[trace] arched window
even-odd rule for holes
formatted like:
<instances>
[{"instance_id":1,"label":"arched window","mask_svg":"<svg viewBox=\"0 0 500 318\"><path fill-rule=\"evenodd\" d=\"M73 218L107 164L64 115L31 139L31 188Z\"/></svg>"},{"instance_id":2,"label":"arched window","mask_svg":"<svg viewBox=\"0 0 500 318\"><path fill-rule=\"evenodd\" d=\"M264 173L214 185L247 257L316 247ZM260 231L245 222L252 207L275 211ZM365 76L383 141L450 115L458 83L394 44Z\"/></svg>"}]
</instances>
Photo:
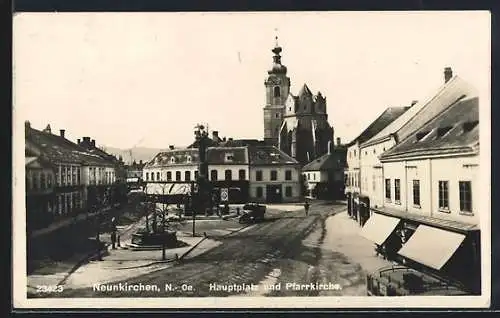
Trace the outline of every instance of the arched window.
<instances>
[{"instance_id":1,"label":"arched window","mask_svg":"<svg viewBox=\"0 0 500 318\"><path fill-rule=\"evenodd\" d=\"M171 157L170 161L171 163L175 163L175 157Z\"/></svg>"},{"instance_id":2,"label":"arched window","mask_svg":"<svg viewBox=\"0 0 500 318\"><path fill-rule=\"evenodd\" d=\"M160 172L157 172L156 180L159 181L160 179Z\"/></svg>"},{"instance_id":3,"label":"arched window","mask_svg":"<svg viewBox=\"0 0 500 318\"><path fill-rule=\"evenodd\" d=\"M280 97L280 88L281 87L278 86L274 87L274 97Z\"/></svg>"}]
</instances>

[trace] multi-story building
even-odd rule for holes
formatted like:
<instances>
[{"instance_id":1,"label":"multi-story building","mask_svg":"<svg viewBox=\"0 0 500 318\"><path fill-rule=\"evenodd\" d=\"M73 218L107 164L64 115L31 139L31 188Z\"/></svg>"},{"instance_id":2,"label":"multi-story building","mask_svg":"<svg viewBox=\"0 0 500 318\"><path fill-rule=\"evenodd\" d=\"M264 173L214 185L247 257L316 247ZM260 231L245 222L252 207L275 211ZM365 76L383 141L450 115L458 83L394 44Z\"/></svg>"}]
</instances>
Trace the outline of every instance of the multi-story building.
<instances>
[{"instance_id":1,"label":"multi-story building","mask_svg":"<svg viewBox=\"0 0 500 318\"><path fill-rule=\"evenodd\" d=\"M52 221L54 217L53 211L55 207L56 199L54 192L55 167L43 157L39 156L35 156L32 152L27 149L25 157L25 169L26 179L25 183L26 191L26 200L27 222L28 231L43 227Z\"/></svg>"},{"instance_id":2,"label":"multi-story building","mask_svg":"<svg viewBox=\"0 0 500 318\"><path fill-rule=\"evenodd\" d=\"M273 146L266 146L248 146L249 160L249 184L250 182L249 194L250 200L257 202L275 203L288 202L298 202L303 198L301 186L301 167L299 162L284 152Z\"/></svg>"},{"instance_id":3,"label":"multi-story building","mask_svg":"<svg viewBox=\"0 0 500 318\"><path fill-rule=\"evenodd\" d=\"M328 152L328 143L333 141L333 128L329 125L326 107L326 99L319 91L315 96L306 84L303 85L297 96L291 95L290 90L291 83L287 73L287 67L281 63L281 56L282 48L277 44L272 50L274 54L272 67L269 71L264 84L266 88L266 104L263 110L264 114L264 141L269 145L275 146L297 160L302 164L306 164L312 160L319 157Z\"/></svg>"},{"instance_id":4,"label":"multi-story building","mask_svg":"<svg viewBox=\"0 0 500 318\"><path fill-rule=\"evenodd\" d=\"M409 107L389 107L376 119L359 135L347 145L347 167L345 171L345 192L347 201L348 213L349 215L359 221L359 211L360 187L361 173L360 168L361 156L360 145L374 136L406 111Z\"/></svg>"},{"instance_id":5,"label":"multi-story building","mask_svg":"<svg viewBox=\"0 0 500 318\"><path fill-rule=\"evenodd\" d=\"M347 164L346 161L346 147L340 143L340 138L337 138L337 143L335 147L330 145L329 147L333 149L326 154L312 161L303 167L302 170L303 178L305 182L307 191L307 195L313 198L326 199L343 199L345 194L344 193L345 182L344 181L344 170Z\"/></svg>"},{"instance_id":6,"label":"multi-story building","mask_svg":"<svg viewBox=\"0 0 500 318\"><path fill-rule=\"evenodd\" d=\"M231 140L220 143L226 146L207 147L208 177L213 193L219 196L222 189L227 189L229 203L242 203L252 200L260 202L288 202L297 201L301 196L299 177L300 173L300 167L297 161L275 147L265 145L257 141ZM176 149L172 148L167 151L158 154L149 162L145 166L143 170L143 179L147 183L146 192L159 195L170 196L178 194L183 195L189 194L192 181L196 181L198 176L199 162L199 150L195 148L188 148ZM154 184L150 181L176 181L177 183Z\"/></svg>"},{"instance_id":7,"label":"multi-story building","mask_svg":"<svg viewBox=\"0 0 500 318\"><path fill-rule=\"evenodd\" d=\"M42 158L53 166L54 172L54 190L55 202L52 210L54 217L77 213L102 207L106 200L96 192L95 196L91 186L100 184L107 185L114 183L114 173L113 164L100 156L89 152L84 148L76 144L65 138L65 130L61 129L59 135L53 135L49 124L42 132L31 127L28 121L25 125L26 147L26 153L30 156L34 156Z\"/></svg>"},{"instance_id":8,"label":"multi-story building","mask_svg":"<svg viewBox=\"0 0 500 318\"><path fill-rule=\"evenodd\" d=\"M368 229L377 229L377 236L382 238L379 243L397 235L401 236L402 247L397 251L406 263L458 280L475 293L480 292L480 233L479 221L481 213L479 199L480 188L479 177L479 98L471 96L462 99L448 107L427 123L423 122L417 130L409 135L397 145L380 156L384 179L383 198L382 202L371 208L374 216L369 219Z\"/></svg>"},{"instance_id":9,"label":"multi-story building","mask_svg":"<svg viewBox=\"0 0 500 318\"><path fill-rule=\"evenodd\" d=\"M216 189L226 188L228 192L229 203L242 203L248 201L249 185L249 156L248 147L244 146L238 146L236 147L209 147L207 150L207 156L209 179L216 193L221 191Z\"/></svg>"},{"instance_id":10,"label":"multi-story building","mask_svg":"<svg viewBox=\"0 0 500 318\"><path fill-rule=\"evenodd\" d=\"M385 183L383 167L379 158L384 152L388 151L400 142L407 138L424 124L436 116L449 107L457 103L468 96L477 96L475 88L458 76L452 76L452 72L450 68L445 68L444 76L445 80L443 86L439 88L437 92L420 102L416 103L396 119L374 136L360 145L360 177L359 181L360 189L360 194L368 199L361 202L364 207L360 217L362 225L369 216L369 207L375 207L382 206L385 201L384 193Z\"/></svg>"}]
</instances>

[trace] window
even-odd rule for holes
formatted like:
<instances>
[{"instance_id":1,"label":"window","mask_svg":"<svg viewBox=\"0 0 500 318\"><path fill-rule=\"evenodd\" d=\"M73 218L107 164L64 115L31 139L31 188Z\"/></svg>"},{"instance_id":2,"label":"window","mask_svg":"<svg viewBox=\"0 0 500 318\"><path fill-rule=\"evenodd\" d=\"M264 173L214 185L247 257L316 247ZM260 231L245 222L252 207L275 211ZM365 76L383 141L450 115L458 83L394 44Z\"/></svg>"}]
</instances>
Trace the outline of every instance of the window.
<instances>
[{"instance_id":1,"label":"window","mask_svg":"<svg viewBox=\"0 0 500 318\"><path fill-rule=\"evenodd\" d=\"M270 173L270 180L274 181L277 180L277 171L275 170L271 170Z\"/></svg>"},{"instance_id":2,"label":"window","mask_svg":"<svg viewBox=\"0 0 500 318\"><path fill-rule=\"evenodd\" d=\"M420 181L418 180L413 180L413 205L420 207Z\"/></svg>"},{"instance_id":3,"label":"window","mask_svg":"<svg viewBox=\"0 0 500 318\"><path fill-rule=\"evenodd\" d=\"M276 113L275 116L277 118L279 118L279 113Z\"/></svg>"},{"instance_id":4,"label":"window","mask_svg":"<svg viewBox=\"0 0 500 318\"><path fill-rule=\"evenodd\" d=\"M274 97L280 97L280 88L281 87L278 86L274 87Z\"/></svg>"},{"instance_id":5,"label":"window","mask_svg":"<svg viewBox=\"0 0 500 318\"><path fill-rule=\"evenodd\" d=\"M175 157L171 157L170 161L171 163L175 163L176 162Z\"/></svg>"},{"instance_id":6,"label":"window","mask_svg":"<svg viewBox=\"0 0 500 318\"><path fill-rule=\"evenodd\" d=\"M256 173L256 181L262 181L262 172L261 170L257 170Z\"/></svg>"},{"instance_id":7,"label":"window","mask_svg":"<svg viewBox=\"0 0 500 318\"><path fill-rule=\"evenodd\" d=\"M395 194L395 201L399 203L400 201L400 179L396 179L394 180Z\"/></svg>"},{"instance_id":8,"label":"window","mask_svg":"<svg viewBox=\"0 0 500 318\"><path fill-rule=\"evenodd\" d=\"M246 178L246 171L244 169L240 169L239 172L239 180L245 180Z\"/></svg>"},{"instance_id":9,"label":"window","mask_svg":"<svg viewBox=\"0 0 500 318\"><path fill-rule=\"evenodd\" d=\"M191 156L187 156L186 161L187 159L188 164L189 162L190 164L192 159Z\"/></svg>"},{"instance_id":10,"label":"window","mask_svg":"<svg viewBox=\"0 0 500 318\"><path fill-rule=\"evenodd\" d=\"M55 174L55 184L57 187L60 183L60 168L61 168L59 165L57 169L56 167Z\"/></svg>"},{"instance_id":11,"label":"window","mask_svg":"<svg viewBox=\"0 0 500 318\"><path fill-rule=\"evenodd\" d=\"M181 179L181 172L180 171L176 171L176 181L180 181Z\"/></svg>"},{"instance_id":12,"label":"window","mask_svg":"<svg viewBox=\"0 0 500 318\"><path fill-rule=\"evenodd\" d=\"M41 189L45 189L46 185L45 180L45 173L42 172L40 176L40 187Z\"/></svg>"},{"instance_id":13,"label":"window","mask_svg":"<svg viewBox=\"0 0 500 318\"><path fill-rule=\"evenodd\" d=\"M161 178L160 177L160 172L157 172L156 175L156 179L158 182Z\"/></svg>"},{"instance_id":14,"label":"window","mask_svg":"<svg viewBox=\"0 0 500 318\"><path fill-rule=\"evenodd\" d=\"M198 170L195 170L194 175L195 180L197 180L199 175Z\"/></svg>"},{"instance_id":15,"label":"window","mask_svg":"<svg viewBox=\"0 0 500 318\"><path fill-rule=\"evenodd\" d=\"M77 179L77 185L80 185L81 183L81 172L80 167L77 167L77 176L76 181Z\"/></svg>"},{"instance_id":16,"label":"window","mask_svg":"<svg viewBox=\"0 0 500 318\"><path fill-rule=\"evenodd\" d=\"M292 171L290 170L286 170L285 173L285 180L292 180Z\"/></svg>"},{"instance_id":17,"label":"window","mask_svg":"<svg viewBox=\"0 0 500 318\"><path fill-rule=\"evenodd\" d=\"M308 173L307 176L307 180L310 180L310 173Z\"/></svg>"},{"instance_id":18,"label":"window","mask_svg":"<svg viewBox=\"0 0 500 318\"><path fill-rule=\"evenodd\" d=\"M234 159L234 154L232 153L226 153L225 157L225 161L228 162L232 162Z\"/></svg>"},{"instance_id":19,"label":"window","mask_svg":"<svg viewBox=\"0 0 500 318\"><path fill-rule=\"evenodd\" d=\"M149 172L147 172L146 175L146 180L149 181Z\"/></svg>"},{"instance_id":20,"label":"window","mask_svg":"<svg viewBox=\"0 0 500 318\"><path fill-rule=\"evenodd\" d=\"M386 199L390 200L391 198L391 183L390 179L385 179L385 195Z\"/></svg>"},{"instance_id":21,"label":"window","mask_svg":"<svg viewBox=\"0 0 500 318\"><path fill-rule=\"evenodd\" d=\"M460 207L460 211L465 212L472 212L472 205L471 186L471 182L469 181L459 181L459 189Z\"/></svg>"},{"instance_id":22,"label":"window","mask_svg":"<svg viewBox=\"0 0 500 318\"><path fill-rule=\"evenodd\" d=\"M48 188L52 188L52 174L48 174L47 177L47 186Z\"/></svg>"},{"instance_id":23,"label":"window","mask_svg":"<svg viewBox=\"0 0 500 318\"><path fill-rule=\"evenodd\" d=\"M217 170L211 170L211 180L213 181L217 181L218 179L218 175Z\"/></svg>"},{"instance_id":24,"label":"window","mask_svg":"<svg viewBox=\"0 0 500 318\"><path fill-rule=\"evenodd\" d=\"M354 156L356 156L356 150L354 150Z\"/></svg>"},{"instance_id":25,"label":"window","mask_svg":"<svg viewBox=\"0 0 500 318\"><path fill-rule=\"evenodd\" d=\"M189 171L185 171L185 181L190 181L191 179L191 172Z\"/></svg>"},{"instance_id":26,"label":"window","mask_svg":"<svg viewBox=\"0 0 500 318\"><path fill-rule=\"evenodd\" d=\"M155 180L154 176L155 176L154 172L151 172L151 180L154 181Z\"/></svg>"},{"instance_id":27,"label":"window","mask_svg":"<svg viewBox=\"0 0 500 318\"><path fill-rule=\"evenodd\" d=\"M225 170L225 180L227 181L231 181L232 179L232 171L230 170Z\"/></svg>"},{"instance_id":28,"label":"window","mask_svg":"<svg viewBox=\"0 0 500 318\"><path fill-rule=\"evenodd\" d=\"M172 179L172 172L171 171L167 171L167 181L171 181Z\"/></svg>"},{"instance_id":29,"label":"window","mask_svg":"<svg viewBox=\"0 0 500 318\"><path fill-rule=\"evenodd\" d=\"M73 170L73 182L76 186L77 185L79 184L79 180L78 176L79 172L79 167L73 167L72 172Z\"/></svg>"},{"instance_id":30,"label":"window","mask_svg":"<svg viewBox=\"0 0 500 318\"><path fill-rule=\"evenodd\" d=\"M449 208L449 198L448 185L448 181L439 181L439 209L446 210L450 209Z\"/></svg>"},{"instance_id":31,"label":"window","mask_svg":"<svg viewBox=\"0 0 500 318\"><path fill-rule=\"evenodd\" d=\"M256 190L256 195L259 199L260 198L263 196L263 191L262 187L257 187Z\"/></svg>"},{"instance_id":32,"label":"window","mask_svg":"<svg viewBox=\"0 0 500 318\"><path fill-rule=\"evenodd\" d=\"M287 197L291 197L292 195L292 187L288 186L286 187L285 188L285 196Z\"/></svg>"},{"instance_id":33,"label":"window","mask_svg":"<svg viewBox=\"0 0 500 318\"><path fill-rule=\"evenodd\" d=\"M66 185L66 166L62 166L62 171L61 173L62 179L61 183L63 186Z\"/></svg>"},{"instance_id":34,"label":"window","mask_svg":"<svg viewBox=\"0 0 500 318\"><path fill-rule=\"evenodd\" d=\"M313 174L312 172L313 180L317 179L314 177L317 175L314 173Z\"/></svg>"}]
</instances>

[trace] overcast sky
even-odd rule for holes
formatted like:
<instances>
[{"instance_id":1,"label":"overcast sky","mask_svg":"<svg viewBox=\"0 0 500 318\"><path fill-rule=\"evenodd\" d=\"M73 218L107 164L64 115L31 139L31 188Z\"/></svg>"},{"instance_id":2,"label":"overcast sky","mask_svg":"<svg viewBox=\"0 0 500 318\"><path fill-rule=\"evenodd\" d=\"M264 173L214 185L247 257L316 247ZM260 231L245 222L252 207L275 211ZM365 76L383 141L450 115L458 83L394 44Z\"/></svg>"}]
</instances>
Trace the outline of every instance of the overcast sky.
<instances>
[{"instance_id":1,"label":"overcast sky","mask_svg":"<svg viewBox=\"0 0 500 318\"><path fill-rule=\"evenodd\" d=\"M49 122L54 132L65 129L68 138L74 140L86 136L94 138L97 144L125 148L136 146L154 147L185 146L193 140L193 128L197 122L208 123L210 130L218 130L222 136L237 138L263 138L263 107L265 103L264 80L271 65L276 28L282 50L282 61L287 67L294 95L305 82L314 93L320 91L326 96L329 119L335 130L335 136L346 142L354 138L386 108L392 106L404 106L428 96L443 83L443 68L448 65L458 75L484 91L489 90L490 45L489 14L484 12L400 12L282 13L22 13L14 17L14 107L19 122L30 121L33 127L43 129Z\"/></svg>"}]
</instances>

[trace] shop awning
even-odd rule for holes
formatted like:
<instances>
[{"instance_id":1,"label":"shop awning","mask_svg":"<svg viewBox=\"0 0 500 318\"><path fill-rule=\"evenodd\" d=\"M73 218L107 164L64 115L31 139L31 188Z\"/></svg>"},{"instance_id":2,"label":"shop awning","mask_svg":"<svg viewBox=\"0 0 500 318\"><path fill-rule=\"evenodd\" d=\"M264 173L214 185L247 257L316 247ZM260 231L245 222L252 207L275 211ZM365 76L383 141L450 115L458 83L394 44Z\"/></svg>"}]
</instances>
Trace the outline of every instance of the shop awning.
<instances>
[{"instance_id":1,"label":"shop awning","mask_svg":"<svg viewBox=\"0 0 500 318\"><path fill-rule=\"evenodd\" d=\"M442 268L453 255L465 238L465 235L424 225L419 225L414 233L403 247L399 250L399 254L412 260L433 268L438 270Z\"/></svg>"},{"instance_id":2,"label":"shop awning","mask_svg":"<svg viewBox=\"0 0 500 318\"><path fill-rule=\"evenodd\" d=\"M382 245L394 230L400 221L400 218L391 217L375 213L367 220L361 231L361 235L379 245Z\"/></svg>"},{"instance_id":3,"label":"shop awning","mask_svg":"<svg viewBox=\"0 0 500 318\"><path fill-rule=\"evenodd\" d=\"M186 184L174 183L147 183L145 193L151 195L168 195L185 194L189 194L191 191L191 184L187 183Z\"/></svg>"}]
</instances>

